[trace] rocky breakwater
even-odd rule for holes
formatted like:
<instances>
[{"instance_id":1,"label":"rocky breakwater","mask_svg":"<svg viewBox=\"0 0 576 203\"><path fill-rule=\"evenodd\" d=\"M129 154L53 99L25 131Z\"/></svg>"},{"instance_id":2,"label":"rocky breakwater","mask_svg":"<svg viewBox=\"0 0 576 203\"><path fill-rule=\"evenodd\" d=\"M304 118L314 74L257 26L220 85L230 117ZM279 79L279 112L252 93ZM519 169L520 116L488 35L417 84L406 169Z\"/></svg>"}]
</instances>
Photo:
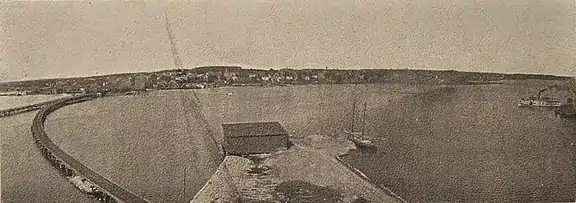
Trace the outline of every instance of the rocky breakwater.
<instances>
[{"instance_id":1,"label":"rocky breakwater","mask_svg":"<svg viewBox=\"0 0 576 203\"><path fill-rule=\"evenodd\" d=\"M243 157L235 156L227 156L224 160L215 174L205 186L194 198L191 202L401 202L403 201L390 195L357 174L339 161L337 157L345 154L350 150L356 149L353 144L341 136L314 135L303 137L292 138L294 146L287 150L265 155L252 155Z\"/></svg>"}]
</instances>

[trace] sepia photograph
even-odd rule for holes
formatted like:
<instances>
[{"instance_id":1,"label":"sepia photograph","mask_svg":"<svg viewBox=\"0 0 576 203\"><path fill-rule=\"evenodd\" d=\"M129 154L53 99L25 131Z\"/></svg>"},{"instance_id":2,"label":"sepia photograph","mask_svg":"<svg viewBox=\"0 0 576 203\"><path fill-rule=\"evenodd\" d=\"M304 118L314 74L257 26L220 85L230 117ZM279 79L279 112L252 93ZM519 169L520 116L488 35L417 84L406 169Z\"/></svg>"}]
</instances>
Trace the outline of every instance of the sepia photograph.
<instances>
[{"instance_id":1,"label":"sepia photograph","mask_svg":"<svg viewBox=\"0 0 576 203\"><path fill-rule=\"evenodd\" d=\"M566 0L190 0L26 1L0 1L0 203L290 203L565 202L576 203L576 0Z\"/></svg>"}]
</instances>

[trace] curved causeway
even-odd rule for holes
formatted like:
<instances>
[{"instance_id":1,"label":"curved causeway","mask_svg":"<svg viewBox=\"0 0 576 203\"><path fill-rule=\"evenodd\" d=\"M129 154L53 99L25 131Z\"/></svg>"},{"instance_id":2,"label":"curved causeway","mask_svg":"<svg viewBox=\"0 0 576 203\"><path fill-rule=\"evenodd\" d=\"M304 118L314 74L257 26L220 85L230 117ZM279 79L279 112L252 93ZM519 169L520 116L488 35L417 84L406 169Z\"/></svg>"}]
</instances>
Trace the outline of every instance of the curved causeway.
<instances>
[{"instance_id":1,"label":"curved causeway","mask_svg":"<svg viewBox=\"0 0 576 203\"><path fill-rule=\"evenodd\" d=\"M23 106L6 109L0 110L0 117L5 117L17 114L33 111L35 110L44 108L52 104L68 99L70 98L59 98L61 99L57 99L39 103Z\"/></svg>"},{"instance_id":2,"label":"curved causeway","mask_svg":"<svg viewBox=\"0 0 576 203\"><path fill-rule=\"evenodd\" d=\"M38 147L41 151L44 157L58 170L81 190L87 194L104 202L121 202L132 203L149 202L149 201L121 187L90 169L66 153L51 141L44 129L44 123L47 116L56 110L67 105L78 103L94 99L98 95L84 95L75 97L63 99L49 105L39 111L34 118L31 128L32 134Z\"/></svg>"}]
</instances>

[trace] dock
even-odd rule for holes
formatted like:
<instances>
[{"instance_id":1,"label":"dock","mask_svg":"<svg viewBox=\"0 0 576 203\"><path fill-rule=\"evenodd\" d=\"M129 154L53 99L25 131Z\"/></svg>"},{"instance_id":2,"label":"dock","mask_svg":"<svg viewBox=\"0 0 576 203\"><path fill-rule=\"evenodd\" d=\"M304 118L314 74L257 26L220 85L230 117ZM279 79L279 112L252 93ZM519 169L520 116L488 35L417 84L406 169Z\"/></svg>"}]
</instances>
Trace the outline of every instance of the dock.
<instances>
[{"instance_id":1,"label":"dock","mask_svg":"<svg viewBox=\"0 0 576 203\"><path fill-rule=\"evenodd\" d=\"M237 156L226 156L215 174L195 197L191 202L228 202L287 201L284 199L280 199L277 188L280 184L296 181L300 181L323 188L329 188L338 191L342 198L343 202L353 202L360 198L373 202L406 202L391 195L359 175L352 169L340 162L337 157L354 148L353 144L344 138L334 140L326 136L311 137L294 139L294 146L287 150L268 155L261 156L258 164L249 158ZM257 174L250 173L256 166L264 170Z\"/></svg>"}]
</instances>

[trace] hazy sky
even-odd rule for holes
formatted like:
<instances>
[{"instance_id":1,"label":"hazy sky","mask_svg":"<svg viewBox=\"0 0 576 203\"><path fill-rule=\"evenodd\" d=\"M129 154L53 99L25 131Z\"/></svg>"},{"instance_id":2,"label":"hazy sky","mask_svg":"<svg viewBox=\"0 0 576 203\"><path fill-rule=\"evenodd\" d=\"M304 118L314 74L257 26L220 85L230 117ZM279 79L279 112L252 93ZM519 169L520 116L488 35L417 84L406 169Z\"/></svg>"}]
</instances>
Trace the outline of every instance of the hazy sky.
<instances>
[{"instance_id":1,"label":"hazy sky","mask_svg":"<svg viewBox=\"0 0 576 203\"><path fill-rule=\"evenodd\" d=\"M233 64L256 68L285 67L378 68L450 69L470 71L520 73L538 73L576 76L576 1L572 0L476 0L417 0L413 1L403 0L360 1L342 0L276 1L264 0L256 1L230 0L226 1L163 2L28 2L2 3L0 41L3 51L0 62L0 81L77 76L124 72L147 71L174 68L164 21L164 10L168 13L182 62L187 67L216 64Z\"/></svg>"}]
</instances>

